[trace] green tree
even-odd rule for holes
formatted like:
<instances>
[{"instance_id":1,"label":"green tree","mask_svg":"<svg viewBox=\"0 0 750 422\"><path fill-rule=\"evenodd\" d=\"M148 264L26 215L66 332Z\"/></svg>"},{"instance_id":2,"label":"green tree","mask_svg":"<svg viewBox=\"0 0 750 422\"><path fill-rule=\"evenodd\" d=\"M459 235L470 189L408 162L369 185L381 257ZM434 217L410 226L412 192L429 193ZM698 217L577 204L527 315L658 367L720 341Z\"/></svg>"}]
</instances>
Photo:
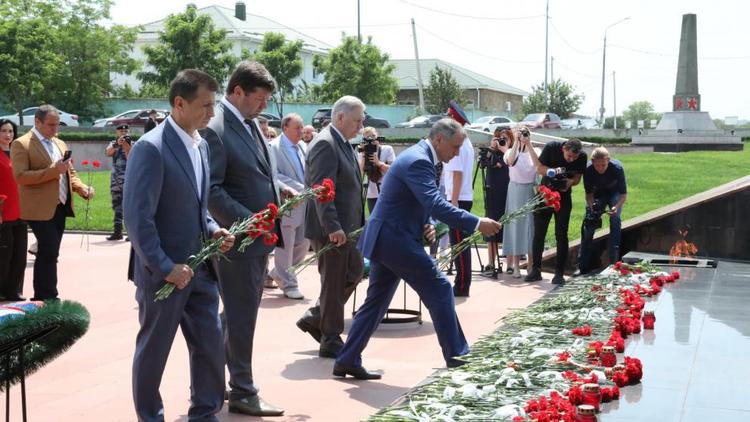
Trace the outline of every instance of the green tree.
<instances>
[{"instance_id":1,"label":"green tree","mask_svg":"<svg viewBox=\"0 0 750 422\"><path fill-rule=\"evenodd\" d=\"M644 120L646 129L650 127L650 120L659 120L662 114L654 112L654 106L648 101L638 101L633 103L623 112L623 120L632 122L633 127L637 127L637 120Z\"/></svg>"},{"instance_id":2,"label":"green tree","mask_svg":"<svg viewBox=\"0 0 750 422\"><path fill-rule=\"evenodd\" d=\"M314 65L317 70L325 75L324 83L315 89L317 93L323 101L332 102L344 95L353 95L370 104L389 104L395 101L398 85L397 80L391 75L396 66L388 63L389 55L380 52L379 48L372 43L372 38L368 37L367 43L359 43L356 37L344 36L341 44L330 51L328 57L315 56Z\"/></svg>"},{"instance_id":3,"label":"green tree","mask_svg":"<svg viewBox=\"0 0 750 422\"><path fill-rule=\"evenodd\" d=\"M562 118L566 118L572 113L578 110L584 99L583 94L574 94L574 87L558 78L548 85L548 101L545 101L543 84L532 87L532 94L524 99L522 109L524 114L547 112L551 112L558 115Z\"/></svg>"},{"instance_id":4,"label":"green tree","mask_svg":"<svg viewBox=\"0 0 750 422\"><path fill-rule=\"evenodd\" d=\"M75 0L63 10L63 21L57 33L56 41L59 46L59 52L65 64L59 70L46 86L49 93L48 100L62 109L76 112L85 119L100 115L104 112L103 98L114 91L111 81L111 73L129 74L135 71L139 65L138 61L129 56L140 28L127 28L121 25L105 27L100 22L110 18L111 0Z\"/></svg>"},{"instance_id":5,"label":"green tree","mask_svg":"<svg viewBox=\"0 0 750 422\"><path fill-rule=\"evenodd\" d=\"M429 81L424 93L426 105L425 105L427 113L435 114L442 113L448 108L450 100L453 99L461 105L464 106L464 97L462 89L453 75L450 69L442 69L436 65L430 72Z\"/></svg>"},{"instance_id":6,"label":"green tree","mask_svg":"<svg viewBox=\"0 0 750 422\"><path fill-rule=\"evenodd\" d=\"M139 72L138 77L143 83L166 89L179 71L190 68L199 69L211 75L219 81L223 81L228 75L237 62L237 58L230 52L231 44L226 38L226 30L216 30L211 19L208 15L199 15L195 7L191 5L181 14L171 15L166 19L164 30L159 32L159 43L142 48L146 56L146 64L152 67L152 70Z\"/></svg>"},{"instance_id":7,"label":"green tree","mask_svg":"<svg viewBox=\"0 0 750 422\"><path fill-rule=\"evenodd\" d=\"M293 101L300 103L317 103L322 102L318 92L313 85L308 84L305 80L301 80L299 84L295 88L293 92L292 97Z\"/></svg>"},{"instance_id":8,"label":"green tree","mask_svg":"<svg viewBox=\"0 0 750 422\"><path fill-rule=\"evenodd\" d=\"M277 106L279 115L283 115L283 106L286 95L291 94L294 89L293 80L301 74L303 67L301 56L301 52L303 44L302 40L291 41L287 41L283 34L274 32L266 32L259 47L249 58L263 64L266 68L274 77L278 85L278 89L277 93L278 97Z\"/></svg>"},{"instance_id":9,"label":"green tree","mask_svg":"<svg viewBox=\"0 0 750 422\"><path fill-rule=\"evenodd\" d=\"M61 57L57 52L55 40L55 24L58 19L53 5L35 1L3 0L0 5L0 41L0 97L20 115L24 107L43 101L45 93L45 85L63 63ZM30 124L21 118L20 124Z\"/></svg>"},{"instance_id":10,"label":"green tree","mask_svg":"<svg viewBox=\"0 0 750 422\"><path fill-rule=\"evenodd\" d=\"M113 89L110 80L110 72L128 73L133 71L137 63L128 56L136 37L137 28L128 29L117 25L106 29L100 22L109 17L112 0L3 0L0 4L0 57L0 97L19 113L24 107L45 102L52 103L63 109L89 117L102 111L103 97Z\"/></svg>"}]
</instances>

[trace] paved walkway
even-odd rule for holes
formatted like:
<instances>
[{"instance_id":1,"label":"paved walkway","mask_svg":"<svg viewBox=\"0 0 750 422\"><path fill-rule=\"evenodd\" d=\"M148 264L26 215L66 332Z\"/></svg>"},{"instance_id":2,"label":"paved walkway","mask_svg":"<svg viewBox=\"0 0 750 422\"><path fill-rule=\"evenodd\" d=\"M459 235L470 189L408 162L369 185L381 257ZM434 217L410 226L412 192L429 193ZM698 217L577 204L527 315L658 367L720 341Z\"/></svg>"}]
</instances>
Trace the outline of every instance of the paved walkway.
<instances>
[{"instance_id":1,"label":"paved walkway","mask_svg":"<svg viewBox=\"0 0 750 422\"><path fill-rule=\"evenodd\" d=\"M333 360L317 358L317 344L293 324L318 296L319 278L315 268L307 268L301 275L301 289L307 298L301 302L284 298L278 290L267 290L262 303L255 343L254 374L264 399L286 409L286 417L267 419L277 421L353 421L365 418L396 399L444 364L430 318L425 309L424 324L401 324L381 327L364 352L364 363L368 369L384 371L383 380L371 382L337 380L331 376ZM64 237L59 267L59 289L61 298L79 301L92 313L89 332L68 351L27 379L29 421L135 421L131 397L131 364L138 324L133 285L125 280L129 243L109 242L101 235L90 235L90 249L81 248L81 235L69 234ZM470 297L457 301L457 309L465 334L471 343L494 329L499 319L512 309L525 307L552 288L548 282L530 284L514 279L489 280L475 277ZM184 421L189 404L189 380L187 350L179 330L163 378L161 392L164 401L167 421ZM20 420L20 388L11 388L11 420ZM32 260L30 258L26 276L25 296L32 297ZM226 405L219 416L223 421L260 420L227 414ZM408 307L417 307L416 297L410 289L407 298ZM367 281L358 290L358 304L363 303ZM403 305L402 289L394 299L394 306ZM349 318L352 304L351 300L347 307Z\"/></svg>"}]
</instances>

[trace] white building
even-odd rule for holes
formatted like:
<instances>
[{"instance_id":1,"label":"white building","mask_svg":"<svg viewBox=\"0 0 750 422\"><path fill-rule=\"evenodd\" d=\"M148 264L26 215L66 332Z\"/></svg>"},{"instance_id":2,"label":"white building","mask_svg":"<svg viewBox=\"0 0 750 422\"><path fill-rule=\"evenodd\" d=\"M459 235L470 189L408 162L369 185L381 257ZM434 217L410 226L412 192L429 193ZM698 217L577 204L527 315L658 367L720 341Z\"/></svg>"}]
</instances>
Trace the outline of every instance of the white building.
<instances>
[{"instance_id":1,"label":"white building","mask_svg":"<svg viewBox=\"0 0 750 422\"><path fill-rule=\"evenodd\" d=\"M284 25L264 17L246 13L246 7L244 2L237 2L234 9L217 6L213 6L197 9L197 13L209 16L212 20L216 29L223 29L227 31L227 38L232 44L231 52L237 57L241 57L244 48L253 53L259 47L266 32L276 32L284 34L287 40L301 40L304 44L300 55L303 62L303 69L301 75L294 82L295 87L304 81L308 84L321 84L324 77L313 70L313 55L319 55L326 56L331 46ZM145 64L146 60L143 47L158 43L159 32L163 31L166 18L144 25L136 40L131 56ZM136 90L140 88L141 84L135 73L130 75L113 74L112 80L114 86L124 86L126 83ZM217 79L221 79L221 75L214 75Z\"/></svg>"}]
</instances>

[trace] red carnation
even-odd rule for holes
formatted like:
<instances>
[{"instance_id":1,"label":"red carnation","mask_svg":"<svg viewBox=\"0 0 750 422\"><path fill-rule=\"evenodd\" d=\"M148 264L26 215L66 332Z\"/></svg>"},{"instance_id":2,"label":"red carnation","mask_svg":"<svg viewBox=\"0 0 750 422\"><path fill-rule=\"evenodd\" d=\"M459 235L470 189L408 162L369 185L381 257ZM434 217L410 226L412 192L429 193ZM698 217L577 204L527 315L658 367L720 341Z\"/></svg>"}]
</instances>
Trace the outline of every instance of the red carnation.
<instances>
[{"instance_id":1,"label":"red carnation","mask_svg":"<svg viewBox=\"0 0 750 422\"><path fill-rule=\"evenodd\" d=\"M526 420L526 418L522 416L516 416L511 420L514 422L522 422Z\"/></svg>"},{"instance_id":2,"label":"red carnation","mask_svg":"<svg viewBox=\"0 0 750 422\"><path fill-rule=\"evenodd\" d=\"M673 271L675 272L672 272L671 276L672 276L674 280L676 280L680 278L680 273L677 271Z\"/></svg>"},{"instance_id":3,"label":"red carnation","mask_svg":"<svg viewBox=\"0 0 750 422\"><path fill-rule=\"evenodd\" d=\"M620 391L618 387L617 386L613 386L611 389L612 397L613 400L619 400L620 395Z\"/></svg>"},{"instance_id":4,"label":"red carnation","mask_svg":"<svg viewBox=\"0 0 750 422\"><path fill-rule=\"evenodd\" d=\"M625 371L618 371L614 373L613 377L613 381L618 387L622 387L628 385L629 381L629 378Z\"/></svg>"},{"instance_id":5,"label":"red carnation","mask_svg":"<svg viewBox=\"0 0 750 422\"><path fill-rule=\"evenodd\" d=\"M274 246L276 245L278 241L278 237L276 233L266 233L263 238L263 241L265 245L270 246Z\"/></svg>"},{"instance_id":6,"label":"red carnation","mask_svg":"<svg viewBox=\"0 0 750 422\"><path fill-rule=\"evenodd\" d=\"M83 165L84 167L89 165L89 161L87 160L82 160L81 163L82 167Z\"/></svg>"},{"instance_id":7,"label":"red carnation","mask_svg":"<svg viewBox=\"0 0 750 422\"><path fill-rule=\"evenodd\" d=\"M98 160L94 160L93 159L92 164L94 168L99 168L101 166L101 162Z\"/></svg>"},{"instance_id":8,"label":"red carnation","mask_svg":"<svg viewBox=\"0 0 750 422\"><path fill-rule=\"evenodd\" d=\"M567 391L568 400L572 405L576 406L580 404L582 404L582 391L580 386L574 385Z\"/></svg>"},{"instance_id":9,"label":"red carnation","mask_svg":"<svg viewBox=\"0 0 750 422\"><path fill-rule=\"evenodd\" d=\"M558 354L557 353L558 361L564 362L567 362L571 355L569 352L565 351Z\"/></svg>"}]
</instances>

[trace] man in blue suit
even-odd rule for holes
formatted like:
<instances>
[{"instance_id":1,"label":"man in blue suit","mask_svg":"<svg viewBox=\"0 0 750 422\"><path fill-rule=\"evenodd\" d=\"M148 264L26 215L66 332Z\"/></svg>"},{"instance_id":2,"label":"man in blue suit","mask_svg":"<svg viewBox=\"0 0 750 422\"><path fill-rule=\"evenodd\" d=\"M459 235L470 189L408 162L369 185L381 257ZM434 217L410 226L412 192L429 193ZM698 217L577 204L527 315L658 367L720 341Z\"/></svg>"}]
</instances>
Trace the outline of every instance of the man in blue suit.
<instances>
[{"instance_id":1,"label":"man in blue suit","mask_svg":"<svg viewBox=\"0 0 750 422\"><path fill-rule=\"evenodd\" d=\"M135 143L130 153L124 186L124 212L134 253L134 276L139 313L140 329L137 336L132 379L134 404L138 421L164 421L165 417L159 387L164 369L178 326L182 329L190 353L191 393L188 421L217 421L215 414L222 408L224 389L224 362L218 306L219 300L215 263L210 260L193 269L185 264L190 256L197 253L206 239L225 237L220 251L225 252L233 246L234 239L226 229L221 229L207 212L209 178L208 147L196 130L206 126L212 116L218 84L212 77L201 71L189 69L180 72L170 85L169 98L172 109L170 117ZM167 299L155 302L155 293L166 283L173 283L177 288Z\"/></svg>"},{"instance_id":2,"label":"man in blue suit","mask_svg":"<svg viewBox=\"0 0 750 422\"><path fill-rule=\"evenodd\" d=\"M464 364L457 357L467 354L469 349L456 314L452 286L423 247L423 236L434 241L434 229L429 223L430 217L467 232L478 230L486 236L496 235L501 226L497 221L475 216L450 204L440 195L436 181L438 167L458 154L466 136L463 128L454 120L446 118L434 124L427 139L408 149L398 156L389 170L382 185L377 205L366 226L358 246L364 256L371 260L370 284L365 302L356 314L346 342L335 361L333 375L343 377L350 375L358 379L380 379L380 374L368 372L362 365L361 353L382 319L398 285L399 279L404 279L416 292L429 310L447 366L452 367Z\"/></svg>"}]
</instances>

